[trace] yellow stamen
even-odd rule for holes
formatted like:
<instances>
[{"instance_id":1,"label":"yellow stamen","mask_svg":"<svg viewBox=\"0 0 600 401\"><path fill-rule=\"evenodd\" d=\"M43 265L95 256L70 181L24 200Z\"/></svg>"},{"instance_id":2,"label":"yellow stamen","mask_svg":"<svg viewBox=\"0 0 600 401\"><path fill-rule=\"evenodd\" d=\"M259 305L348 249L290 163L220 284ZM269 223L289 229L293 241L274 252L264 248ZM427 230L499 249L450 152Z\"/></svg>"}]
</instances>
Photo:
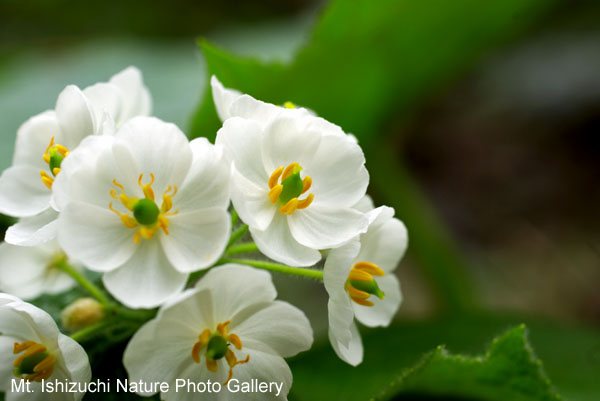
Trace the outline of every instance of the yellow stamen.
<instances>
[{"instance_id":1,"label":"yellow stamen","mask_svg":"<svg viewBox=\"0 0 600 401\"><path fill-rule=\"evenodd\" d=\"M283 214L285 214L290 215L294 213L298 207L298 199L296 198L292 198L291 200L287 202L284 206L280 207L279 211Z\"/></svg>"},{"instance_id":2,"label":"yellow stamen","mask_svg":"<svg viewBox=\"0 0 600 401\"><path fill-rule=\"evenodd\" d=\"M155 197L154 192L151 186L152 186L155 180L153 173L150 173L151 181L149 184L142 184L143 172L141 175L140 173L138 180L138 184L142 189L146 199L155 200Z\"/></svg>"},{"instance_id":3,"label":"yellow stamen","mask_svg":"<svg viewBox=\"0 0 600 401\"><path fill-rule=\"evenodd\" d=\"M370 301L363 299L351 296L351 299L358 304L362 305L363 306L367 306L369 307L374 305L374 303Z\"/></svg>"},{"instance_id":4,"label":"yellow stamen","mask_svg":"<svg viewBox=\"0 0 600 401\"><path fill-rule=\"evenodd\" d=\"M42 182L46 185L48 189L52 189L53 181L54 183L54 178L50 177L45 171L41 170L40 173Z\"/></svg>"},{"instance_id":5,"label":"yellow stamen","mask_svg":"<svg viewBox=\"0 0 600 401\"><path fill-rule=\"evenodd\" d=\"M367 299L372 295L368 293L357 289L350 285L346 287L351 297L352 298Z\"/></svg>"},{"instance_id":6,"label":"yellow stamen","mask_svg":"<svg viewBox=\"0 0 600 401\"><path fill-rule=\"evenodd\" d=\"M288 109L292 109L296 108L295 104L294 103L290 101L286 101L283 105L284 108Z\"/></svg>"},{"instance_id":7,"label":"yellow stamen","mask_svg":"<svg viewBox=\"0 0 600 401\"><path fill-rule=\"evenodd\" d=\"M238 350L241 350L242 346L241 340L239 338L236 334L230 334L227 338L227 340L233 344Z\"/></svg>"},{"instance_id":8,"label":"yellow stamen","mask_svg":"<svg viewBox=\"0 0 600 401\"><path fill-rule=\"evenodd\" d=\"M206 365L208 370L216 373L217 371L218 373L218 368L217 361L215 360L211 360L207 359L206 361Z\"/></svg>"},{"instance_id":9,"label":"yellow stamen","mask_svg":"<svg viewBox=\"0 0 600 401\"><path fill-rule=\"evenodd\" d=\"M199 341L194 344L192 351L192 358L194 362L199 363L200 361L200 355L199 353L201 349L207 345L210 338L210 334L211 334L209 329L205 329L199 337Z\"/></svg>"},{"instance_id":10,"label":"yellow stamen","mask_svg":"<svg viewBox=\"0 0 600 401\"><path fill-rule=\"evenodd\" d=\"M354 269L358 269L362 271L366 272L372 275L379 276L384 276L385 273L380 267L373 263L369 262L363 262L365 261L361 262L357 262L353 267Z\"/></svg>"},{"instance_id":11,"label":"yellow stamen","mask_svg":"<svg viewBox=\"0 0 600 401\"><path fill-rule=\"evenodd\" d=\"M271 175L268 181L269 188L271 188L272 189L277 183L284 169L283 165L282 167L277 168Z\"/></svg>"},{"instance_id":12,"label":"yellow stamen","mask_svg":"<svg viewBox=\"0 0 600 401\"><path fill-rule=\"evenodd\" d=\"M364 271L356 269L352 269L349 274L348 279L350 280L354 280L367 282L371 282L374 278L370 274Z\"/></svg>"},{"instance_id":13,"label":"yellow stamen","mask_svg":"<svg viewBox=\"0 0 600 401\"><path fill-rule=\"evenodd\" d=\"M303 181L303 189L301 194L303 194L309 190L312 184L312 179L310 176L306 176L302 181Z\"/></svg>"},{"instance_id":14,"label":"yellow stamen","mask_svg":"<svg viewBox=\"0 0 600 401\"><path fill-rule=\"evenodd\" d=\"M232 351L228 349L225 356L227 362L230 368L229 370L228 379L222 384L226 386L233 376L233 369L236 365L248 363L250 359L249 353L245 359L246 360L242 360L238 361L236 356L235 355Z\"/></svg>"},{"instance_id":15,"label":"yellow stamen","mask_svg":"<svg viewBox=\"0 0 600 401\"><path fill-rule=\"evenodd\" d=\"M279 184L271 188L268 195L271 202L274 203L276 202L283 189L283 185Z\"/></svg>"},{"instance_id":16,"label":"yellow stamen","mask_svg":"<svg viewBox=\"0 0 600 401\"><path fill-rule=\"evenodd\" d=\"M48 355L33 367L33 373L22 373L19 377L27 381L40 381L48 378L52 375L56 359L53 355ZM16 358L13 364L15 368L19 369L25 359L39 354L47 352L47 347L33 341L26 341L21 343L14 342L13 354L17 354L25 351L23 354Z\"/></svg>"},{"instance_id":17,"label":"yellow stamen","mask_svg":"<svg viewBox=\"0 0 600 401\"><path fill-rule=\"evenodd\" d=\"M295 167L299 167L299 165L297 162L293 162L286 167L281 176L281 181L283 181L290 176L293 172Z\"/></svg>"},{"instance_id":18,"label":"yellow stamen","mask_svg":"<svg viewBox=\"0 0 600 401\"><path fill-rule=\"evenodd\" d=\"M298 202L297 209L304 209L308 207L312 202L314 198L314 194L312 193L308 195L308 197Z\"/></svg>"}]
</instances>

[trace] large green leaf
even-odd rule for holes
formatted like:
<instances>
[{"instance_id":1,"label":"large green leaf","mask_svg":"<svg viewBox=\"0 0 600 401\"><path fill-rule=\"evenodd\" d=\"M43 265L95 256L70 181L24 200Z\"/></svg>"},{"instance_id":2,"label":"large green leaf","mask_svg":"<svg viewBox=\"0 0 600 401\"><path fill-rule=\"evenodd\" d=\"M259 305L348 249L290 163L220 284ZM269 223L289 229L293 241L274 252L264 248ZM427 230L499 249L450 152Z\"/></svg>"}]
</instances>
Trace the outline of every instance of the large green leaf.
<instances>
[{"instance_id":1,"label":"large green leaf","mask_svg":"<svg viewBox=\"0 0 600 401\"><path fill-rule=\"evenodd\" d=\"M294 377L290 401L313 401L337 399L348 401L363 401L378 397L389 399L395 395L398 399L475 400L537 400L552 399L553 393L538 365L539 361L533 356L521 325L494 341L487 354L487 359L467 356L481 354L484 350L483 345L492 338L523 321L523 317L495 316L487 314L438 319L429 321L399 322L386 329L364 330L365 359L356 369L338 359L327 342L322 342L290 362ZM544 370L565 400L576 401L594 401L600 399L600 381L596 378L600 365L600 354L595 360L589 356L600 349L600 330L590 328L564 326L537 320L525 319L529 332L527 337L540 360L544 361ZM535 395L527 391L537 392L538 398L531 398ZM528 388L521 391L521 385ZM423 354L429 352L423 360Z\"/></svg>"}]
</instances>

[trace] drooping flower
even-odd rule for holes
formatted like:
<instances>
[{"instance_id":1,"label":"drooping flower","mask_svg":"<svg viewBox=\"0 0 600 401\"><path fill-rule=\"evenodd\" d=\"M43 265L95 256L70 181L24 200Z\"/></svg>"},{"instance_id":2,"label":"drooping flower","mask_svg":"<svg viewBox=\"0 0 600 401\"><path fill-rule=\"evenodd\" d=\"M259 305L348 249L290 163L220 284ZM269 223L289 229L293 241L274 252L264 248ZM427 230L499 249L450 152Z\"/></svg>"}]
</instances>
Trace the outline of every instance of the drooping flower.
<instances>
[{"instance_id":1,"label":"drooping flower","mask_svg":"<svg viewBox=\"0 0 600 401\"><path fill-rule=\"evenodd\" d=\"M314 264L322 258L319 250L338 246L367 229L367 220L364 214L351 207L364 196L369 180L363 153L353 137L346 135L338 127L308 113L267 104L243 94L231 101L236 94L215 92L215 100L218 110L229 110L220 114L228 118L218 132L216 142L224 147L227 156L232 162L232 176L231 195L234 206L243 221L249 226L251 234L260 250L272 259L294 266L305 266ZM243 113L236 109L237 104L248 104ZM219 88L218 81L213 80L213 87Z\"/></svg>"},{"instance_id":2,"label":"drooping flower","mask_svg":"<svg viewBox=\"0 0 600 401\"><path fill-rule=\"evenodd\" d=\"M92 270L104 272L103 280L106 287L118 300L131 307L155 307L183 288L189 273L208 267L219 258L227 242L231 223L227 210L229 202L229 165L224 161L220 147L212 145L204 138L188 141L184 134L174 125L149 117L137 117L124 124L114 136L90 137L64 162L65 178L58 176L54 184L54 199L61 211L59 219L59 242L64 250Z\"/></svg>"},{"instance_id":3,"label":"drooping flower","mask_svg":"<svg viewBox=\"0 0 600 401\"><path fill-rule=\"evenodd\" d=\"M134 116L150 114L151 105L150 95L142 80L141 74L135 67L129 67L111 78L109 82L96 84L81 90L76 85L69 85L59 94L54 111L46 111L27 120L18 130L13 163L9 169L5 170L0 178L0 212L15 217L20 217L21 221L11 227L7 231L5 241L17 245L32 246L48 241L56 236L56 225L57 211L51 207L52 186L55 179L61 172L62 162L80 143L85 137L111 131Z\"/></svg>"},{"instance_id":4,"label":"drooping flower","mask_svg":"<svg viewBox=\"0 0 600 401\"><path fill-rule=\"evenodd\" d=\"M362 362L363 348L359 332L354 319L369 327L388 326L400 305L402 297L398 280L393 272L407 248L407 233L404 224L393 216L394 210L384 205L367 213L370 222L368 230L358 238L336 249L330 251L324 267L324 284L329 296L328 308L329 320L329 339L337 355L346 362L354 366Z\"/></svg>"},{"instance_id":5,"label":"drooping flower","mask_svg":"<svg viewBox=\"0 0 600 401\"><path fill-rule=\"evenodd\" d=\"M240 382L248 382L253 379L261 381L282 383L282 391L263 394L267 399L285 400L292 383L291 371L283 358L292 356L309 348L312 343L312 330L307 318L300 310L285 302L275 300L276 292L268 273L243 266L230 264L211 269L194 288L183 293L176 299L163 306L156 317L145 325L134 335L124 354L124 363L131 381L166 382L170 384L169 394L162 394L162 398L174 401L184 401L197 399L197 394L180 389L176 392L176 379L197 383L218 382L223 386L219 393L203 394L206 399L231 400L248 400L249 394L229 392L227 385L234 379ZM141 393L147 396L153 393Z\"/></svg>"},{"instance_id":6,"label":"drooping flower","mask_svg":"<svg viewBox=\"0 0 600 401\"><path fill-rule=\"evenodd\" d=\"M58 328L51 316L44 311L15 297L0 293L0 392L5 392L6 401L78 401L83 397L84 393L46 393L41 391L42 380L56 380L60 382L66 381L86 384L91 378L91 371L87 355L82 347L74 340L60 333ZM29 382L30 392L25 391L25 386L17 387L25 381ZM13 379L17 385L13 387Z\"/></svg>"},{"instance_id":7,"label":"drooping flower","mask_svg":"<svg viewBox=\"0 0 600 401\"><path fill-rule=\"evenodd\" d=\"M26 300L33 299L45 293L50 294L56 294L64 291L74 286L76 282L59 268L59 264L67 263L75 269L82 270L83 266L75 261L69 259L59 246L57 240L52 240L47 243L32 247L17 246L6 243L0 244L0 290Z\"/></svg>"}]
</instances>

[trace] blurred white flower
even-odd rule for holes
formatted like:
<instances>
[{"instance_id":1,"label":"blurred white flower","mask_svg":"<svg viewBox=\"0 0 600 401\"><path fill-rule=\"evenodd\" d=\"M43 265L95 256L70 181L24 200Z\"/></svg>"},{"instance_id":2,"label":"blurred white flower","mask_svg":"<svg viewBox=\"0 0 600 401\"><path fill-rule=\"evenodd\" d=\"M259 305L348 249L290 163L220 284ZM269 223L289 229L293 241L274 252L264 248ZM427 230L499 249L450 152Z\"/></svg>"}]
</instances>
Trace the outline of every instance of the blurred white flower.
<instances>
[{"instance_id":1,"label":"blurred white flower","mask_svg":"<svg viewBox=\"0 0 600 401\"><path fill-rule=\"evenodd\" d=\"M137 117L124 124L114 136L88 137L63 165L67 178L59 175L54 184L54 199L61 211L59 219L59 242L66 252L92 270L104 272L103 280L106 287L118 300L133 308L158 306L170 296L183 289L189 273L211 266L222 253L229 237L231 223L227 210L229 203L229 165L224 161L220 147L212 145L203 137L190 142L176 126L151 117Z\"/></svg>"},{"instance_id":2,"label":"blurred white flower","mask_svg":"<svg viewBox=\"0 0 600 401\"><path fill-rule=\"evenodd\" d=\"M85 384L91 379L91 370L86 352L76 341L60 333L56 324L50 315L38 308L9 295L0 293L0 392L5 392L6 401L45 401L50 400L59 401L79 401L85 393L57 393L49 394L41 391L41 379L74 382ZM31 392L22 391L12 392L12 379L17 381L29 381Z\"/></svg>"},{"instance_id":3,"label":"blurred white flower","mask_svg":"<svg viewBox=\"0 0 600 401\"><path fill-rule=\"evenodd\" d=\"M402 301L399 283L393 272L406 250L408 239L405 224L393 217L394 210L384 205L367 213L369 220L369 229L357 239L330 251L324 267L324 284L329 296L328 308L329 318L329 339L337 355L346 362L354 366L361 364L363 357L363 345L354 318L368 327L388 326Z\"/></svg>"},{"instance_id":4,"label":"blurred white flower","mask_svg":"<svg viewBox=\"0 0 600 401\"><path fill-rule=\"evenodd\" d=\"M281 394L261 394L269 399L286 400L292 381L292 373L283 358L292 356L309 348L313 340L312 331L308 319L300 310L285 302L275 301L276 293L269 274L244 266L229 264L212 269L198 283L194 289L184 292L176 299L163 306L156 317L145 325L134 335L124 354L124 364L132 381L157 382L166 382L170 384L170 393L161 395L163 399L174 401L191 401L197 399L197 393L183 391L175 392L175 379L189 380L195 383L220 382L223 386L220 393L204 393L202 398L218 400L248 400L249 394L229 392L226 385L233 377L240 382L248 382L254 378L260 381L283 383ZM153 393L143 393L147 396Z\"/></svg>"},{"instance_id":5,"label":"blurred white flower","mask_svg":"<svg viewBox=\"0 0 600 401\"><path fill-rule=\"evenodd\" d=\"M0 179L0 212L11 216L23 218L7 230L5 241L13 244L29 246L45 242L55 237L57 212L51 205L52 186L56 177L61 171L62 162L80 143L85 137L113 131L117 127L134 116L150 114L151 108L151 100L149 92L143 83L141 73L135 67L130 67L113 76L107 83L99 83L81 90L76 85L69 85L60 93L54 110L46 111L27 120L18 130L15 150L12 166L4 171Z\"/></svg>"},{"instance_id":6,"label":"blurred white flower","mask_svg":"<svg viewBox=\"0 0 600 401\"><path fill-rule=\"evenodd\" d=\"M28 247L17 246L6 243L0 244L0 290L26 300L33 299L43 294L56 294L67 290L75 285L75 281L57 266L62 263L67 263L73 268L81 271L83 267L78 263L69 259L59 246L57 240L52 240L47 243L38 246Z\"/></svg>"},{"instance_id":7,"label":"blurred white flower","mask_svg":"<svg viewBox=\"0 0 600 401\"><path fill-rule=\"evenodd\" d=\"M232 174L231 195L234 206L243 221L249 226L251 234L260 250L270 258L294 266L307 266L318 262L321 257L319 250L338 246L366 230L368 221L364 214L352 208L365 194L369 179L363 153L354 138L343 133L340 128L302 110L288 109L260 102L246 95L238 95L225 89L213 78L213 91L217 108L227 118L218 132L216 142L224 147L227 156L232 162Z\"/></svg>"}]
</instances>

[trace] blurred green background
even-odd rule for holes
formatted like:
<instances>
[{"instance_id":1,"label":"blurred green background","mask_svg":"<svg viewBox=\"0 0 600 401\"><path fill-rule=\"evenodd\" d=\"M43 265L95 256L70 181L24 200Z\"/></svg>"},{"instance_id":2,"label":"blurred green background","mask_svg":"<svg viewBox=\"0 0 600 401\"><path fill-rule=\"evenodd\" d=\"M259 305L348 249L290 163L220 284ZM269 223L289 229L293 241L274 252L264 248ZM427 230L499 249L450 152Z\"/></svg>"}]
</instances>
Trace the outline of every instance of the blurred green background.
<instances>
[{"instance_id":1,"label":"blurred green background","mask_svg":"<svg viewBox=\"0 0 600 401\"><path fill-rule=\"evenodd\" d=\"M506 0L354 1L322 1L128 2L0 1L0 60L1 170L9 166L17 128L27 117L53 107L59 91L67 84L87 85L104 80L130 64L139 67L153 96L155 116L177 123L188 135L214 137L219 125L206 88L209 74L217 74L224 84L278 104L288 100L310 108L356 135L364 148L371 177L369 192L378 204L390 204L409 227L410 252L398 269L405 300L391 329L364 330L365 363L353 370L336 359L326 340L326 295L320 284L276 276L280 296L306 310L318 338L314 349L291 361L295 381L290 400L437 399L524 400L551 399L557 393L567 400L600 400L600 165L600 4L595 1ZM518 366L490 382L449 368L428 374L407 370L437 346L445 343L450 354L482 355L494 337L523 321L528 326L528 339L553 386L538 391L509 378L528 376ZM114 347L114 358L104 358L94 371L100 376L118 362L121 344ZM413 380L395 379L412 374Z\"/></svg>"}]
</instances>

